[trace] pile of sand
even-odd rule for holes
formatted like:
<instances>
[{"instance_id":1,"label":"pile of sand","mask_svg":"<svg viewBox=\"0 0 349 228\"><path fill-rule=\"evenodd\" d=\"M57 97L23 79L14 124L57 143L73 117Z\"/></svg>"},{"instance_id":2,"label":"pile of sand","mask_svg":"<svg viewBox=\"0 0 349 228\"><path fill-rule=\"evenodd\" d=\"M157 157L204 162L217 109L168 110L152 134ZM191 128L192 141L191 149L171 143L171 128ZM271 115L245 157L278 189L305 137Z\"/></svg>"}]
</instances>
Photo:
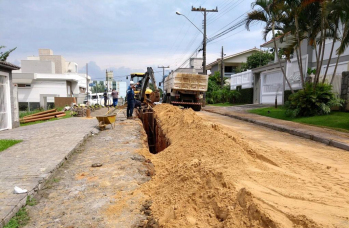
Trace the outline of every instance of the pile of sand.
<instances>
[{"instance_id":1,"label":"pile of sand","mask_svg":"<svg viewBox=\"0 0 349 228\"><path fill-rule=\"evenodd\" d=\"M184 110L165 104L155 106L156 117L163 131L170 142L170 147L155 155L142 151L143 155L150 158L155 167L155 174L151 181L142 186L142 191L149 196L153 203L151 207L153 215L158 220L161 227L280 227L342 227L349 226L349 182L343 183L336 177L335 171L331 172L319 164L313 164L309 161L294 156L290 153L270 148L261 148L252 146L243 140L237 132L231 132L227 133L221 130L219 126L206 123L190 109Z\"/></svg>"}]
</instances>

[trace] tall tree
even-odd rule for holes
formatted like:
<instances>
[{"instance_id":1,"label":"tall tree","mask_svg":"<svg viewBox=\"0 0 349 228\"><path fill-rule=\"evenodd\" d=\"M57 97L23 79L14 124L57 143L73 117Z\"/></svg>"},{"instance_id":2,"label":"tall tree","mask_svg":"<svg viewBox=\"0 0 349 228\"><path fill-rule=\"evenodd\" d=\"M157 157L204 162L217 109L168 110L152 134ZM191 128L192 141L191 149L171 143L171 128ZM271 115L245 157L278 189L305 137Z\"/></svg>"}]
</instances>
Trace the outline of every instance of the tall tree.
<instances>
[{"instance_id":1,"label":"tall tree","mask_svg":"<svg viewBox=\"0 0 349 228\"><path fill-rule=\"evenodd\" d=\"M277 53L278 49L275 37L275 30L281 27L280 22L283 16L282 10L284 2L275 0L257 0L251 4L251 5L254 10L247 15L246 22L246 27L248 31L252 22L260 22L265 23L264 35L264 39L266 41L267 35L271 28L273 43L274 41L274 49ZM277 61L284 77L293 94L294 92L290 83L286 75L285 70L282 66L279 56L276 54ZM253 8L258 7L257 10Z\"/></svg>"}]
</instances>

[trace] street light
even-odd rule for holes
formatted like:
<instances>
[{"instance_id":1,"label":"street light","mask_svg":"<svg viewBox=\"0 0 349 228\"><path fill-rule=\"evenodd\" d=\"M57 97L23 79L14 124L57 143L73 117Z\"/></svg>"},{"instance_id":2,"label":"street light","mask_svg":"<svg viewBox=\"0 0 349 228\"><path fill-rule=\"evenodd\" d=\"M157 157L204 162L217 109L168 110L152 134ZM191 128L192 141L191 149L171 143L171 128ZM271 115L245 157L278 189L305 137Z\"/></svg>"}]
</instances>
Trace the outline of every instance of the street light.
<instances>
[{"instance_id":1,"label":"street light","mask_svg":"<svg viewBox=\"0 0 349 228\"><path fill-rule=\"evenodd\" d=\"M183 16L192 24L204 35L204 34L196 25L183 14L179 13L181 12L176 11L177 16L178 15L182 15Z\"/></svg>"}]
</instances>

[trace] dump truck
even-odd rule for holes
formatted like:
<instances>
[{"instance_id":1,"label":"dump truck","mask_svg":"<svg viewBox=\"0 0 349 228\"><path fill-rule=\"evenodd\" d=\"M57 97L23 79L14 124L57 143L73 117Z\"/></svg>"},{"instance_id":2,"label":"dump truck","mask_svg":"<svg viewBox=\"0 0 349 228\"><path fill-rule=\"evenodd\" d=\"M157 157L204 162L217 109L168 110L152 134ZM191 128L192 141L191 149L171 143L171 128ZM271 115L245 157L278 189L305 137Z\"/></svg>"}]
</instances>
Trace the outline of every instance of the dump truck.
<instances>
[{"instance_id":1,"label":"dump truck","mask_svg":"<svg viewBox=\"0 0 349 228\"><path fill-rule=\"evenodd\" d=\"M204 101L204 94L207 90L208 86L208 76L199 74L187 73L175 72L171 72L169 76L166 77L164 82L163 103L169 103L173 105L182 106L186 108L191 108L195 111L200 111Z\"/></svg>"}]
</instances>

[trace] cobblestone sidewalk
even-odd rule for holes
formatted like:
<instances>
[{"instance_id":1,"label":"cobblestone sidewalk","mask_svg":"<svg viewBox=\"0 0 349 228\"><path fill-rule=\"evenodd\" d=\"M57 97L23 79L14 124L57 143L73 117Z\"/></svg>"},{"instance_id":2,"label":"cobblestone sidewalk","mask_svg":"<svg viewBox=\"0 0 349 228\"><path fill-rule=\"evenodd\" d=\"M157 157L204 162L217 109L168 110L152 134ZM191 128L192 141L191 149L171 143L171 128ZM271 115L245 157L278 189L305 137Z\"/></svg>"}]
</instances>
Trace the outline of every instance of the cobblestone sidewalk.
<instances>
[{"instance_id":1,"label":"cobblestone sidewalk","mask_svg":"<svg viewBox=\"0 0 349 228\"><path fill-rule=\"evenodd\" d=\"M6 131L0 132L0 139L12 139L23 140L23 142L17 144L0 153L0 228L4 226L9 220L26 202L27 195L30 195L42 187L43 182L50 177L54 170L58 168L71 153L76 148L83 142L86 137L92 133L98 133L96 118L89 119L85 118L69 118L60 120L21 127ZM28 194L14 194L14 187L16 186L28 190Z\"/></svg>"}]
</instances>

